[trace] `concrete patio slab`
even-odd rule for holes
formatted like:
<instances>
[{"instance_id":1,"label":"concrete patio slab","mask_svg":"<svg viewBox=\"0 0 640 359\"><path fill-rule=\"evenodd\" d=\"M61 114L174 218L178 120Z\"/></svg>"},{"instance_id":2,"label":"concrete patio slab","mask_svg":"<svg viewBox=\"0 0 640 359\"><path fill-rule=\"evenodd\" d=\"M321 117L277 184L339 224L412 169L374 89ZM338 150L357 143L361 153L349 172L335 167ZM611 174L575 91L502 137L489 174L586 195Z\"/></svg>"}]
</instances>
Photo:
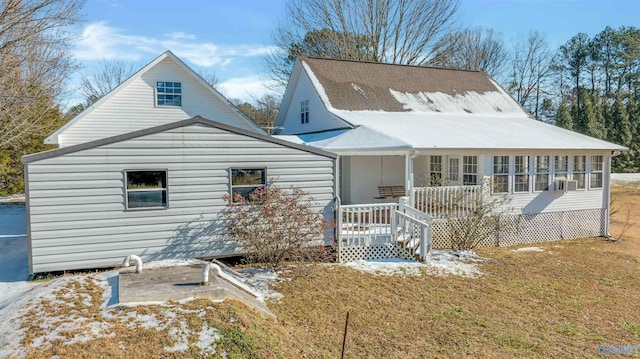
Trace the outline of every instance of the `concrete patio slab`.
<instances>
[{"instance_id":1,"label":"concrete patio slab","mask_svg":"<svg viewBox=\"0 0 640 359\"><path fill-rule=\"evenodd\" d=\"M208 285L201 285L203 264L145 269L140 273L136 273L133 269L126 268L120 271L118 283L119 287L119 303L179 300L194 297L216 300L222 300L230 298L238 300L255 309L262 315L276 319L275 315L267 308L264 302L230 282L210 272Z\"/></svg>"}]
</instances>

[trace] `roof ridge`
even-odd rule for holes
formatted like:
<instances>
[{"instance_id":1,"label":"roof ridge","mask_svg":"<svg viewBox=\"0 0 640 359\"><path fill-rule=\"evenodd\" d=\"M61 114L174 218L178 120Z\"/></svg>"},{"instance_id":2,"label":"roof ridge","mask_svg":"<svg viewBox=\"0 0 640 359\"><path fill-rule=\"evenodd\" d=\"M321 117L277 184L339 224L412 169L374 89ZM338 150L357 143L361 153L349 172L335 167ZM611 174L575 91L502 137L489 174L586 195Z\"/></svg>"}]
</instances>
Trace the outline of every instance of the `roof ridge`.
<instances>
[{"instance_id":1,"label":"roof ridge","mask_svg":"<svg viewBox=\"0 0 640 359\"><path fill-rule=\"evenodd\" d=\"M486 72L482 70L461 69L457 68L452 68L437 66L425 66L419 65L403 64L383 62L379 62L364 60L360 60L344 59L324 57L314 56L299 56L300 59L308 59L326 61L332 61L347 62L368 64L379 65L383 65L405 67L423 69L431 69L442 70L457 71L478 73L482 73L486 74Z\"/></svg>"}]
</instances>

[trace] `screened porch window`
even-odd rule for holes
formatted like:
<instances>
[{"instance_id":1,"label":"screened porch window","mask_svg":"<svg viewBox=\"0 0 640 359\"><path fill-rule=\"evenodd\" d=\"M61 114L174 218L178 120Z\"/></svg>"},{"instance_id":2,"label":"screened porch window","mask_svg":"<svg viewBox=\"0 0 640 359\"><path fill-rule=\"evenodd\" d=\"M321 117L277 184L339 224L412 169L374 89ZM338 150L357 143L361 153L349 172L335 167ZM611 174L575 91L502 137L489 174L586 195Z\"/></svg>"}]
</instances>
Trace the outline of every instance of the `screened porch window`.
<instances>
[{"instance_id":1,"label":"screened porch window","mask_svg":"<svg viewBox=\"0 0 640 359\"><path fill-rule=\"evenodd\" d=\"M477 176L478 168L478 161L477 156L463 156L463 185L476 185L478 182L478 174Z\"/></svg>"},{"instance_id":2,"label":"screened porch window","mask_svg":"<svg viewBox=\"0 0 640 359\"><path fill-rule=\"evenodd\" d=\"M604 163L602 155L591 156L591 169L590 188L603 188L603 173Z\"/></svg>"},{"instance_id":3,"label":"screened porch window","mask_svg":"<svg viewBox=\"0 0 640 359\"><path fill-rule=\"evenodd\" d=\"M429 180L430 182L430 186L442 186L442 156L436 155L431 155L430 158L430 166L429 164L430 174Z\"/></svg>"},{"instance_id":4,"label":"screened porch window","mask_svg":"<svg viewBox=\"0 0 640 359\"><path fill-rule=\"evenodd\" d=\"M514 192L529 192L529 168L530 156L525 156L519 155L514 157Z\"/></svg>"},{"instance_id":5,"label":"screened porch window","mask_svg":"<svg viewBox=\"0 0 640 359\"><path fill-rule=\"evenodd\" d=\"M549 190L549 171L550 169L549 156L535 156L535 174L534 191L545 191Z\"/></svg>"},{"instance_id":6,"label":"screened porch window","mask_svg":"<svg viewBox=\"0 0 640 359\"><path fill-rule=\"evenodd\" d=\"M257 189L266 186L266 169L232 168L231 171L231 191L234 202L237 202L237 194L246 200L250 200L250 194Z\"/></svg>"},{"instance_id":7,"label":"screened porch window","mask_svg":"<svg viewBox=\"0 0 640 359\"><path fill-rule=\"evenodd\" d=\"M167 197L167 170L125 170L126 196L126 209L160 209L167 208L168 204Z\"/></svg>"},{"instance_id":8,"label":"screened porch window","mask_svg":"<svg viewBox=\"0 0 640 359\"><path fill-rule=\"evenodd\" d=\"M573 180L577 180L577 189L586 189L586 155L574 155L573 158Z\"/></svg>"},{"instance_id":9,"label":"screened porch window","mask_svg":"<svg viewBox=\"0 0 640 359\"><path fill-rule=\"evenodd\" d=\"M509 156L493 156L493 181L492 185L494 193L504 193L509 192Z\"/></svg>"},{"instance_id":10,"label":"screened porch window","mask_svg":"<svg viewBox=\"0 0 640 359\"><path fill-rule=\"evenodd\" d=\"M555 156L554 157L554 179L567 179L568 177L568 156L564 155L557 155Z\"/></svg>"}]
</instances>

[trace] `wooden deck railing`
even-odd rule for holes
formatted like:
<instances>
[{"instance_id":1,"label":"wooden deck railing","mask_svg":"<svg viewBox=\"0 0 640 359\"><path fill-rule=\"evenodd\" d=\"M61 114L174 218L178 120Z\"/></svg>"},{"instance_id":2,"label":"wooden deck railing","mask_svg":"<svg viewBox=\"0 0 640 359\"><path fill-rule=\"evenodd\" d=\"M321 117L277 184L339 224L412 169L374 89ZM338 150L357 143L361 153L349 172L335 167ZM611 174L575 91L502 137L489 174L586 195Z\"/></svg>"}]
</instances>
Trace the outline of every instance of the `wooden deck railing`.
<instances>
[{"instance_id":1,"label":"wooden deck railing","mask_svg":"<svg viewBox=\"0 0 640 359\"><path fill-rule=\"evenodd\" d=\"M407 197L402 197L401 204L389 203L354 205L340 205L338 200L337 230L339 253L338 261L343 261L340 257L340 249L348 247L362 247L386 245L401 246L413 257L418 256L421 260L425 260L427 254L431 249L432 225L430 217L410 206Z\"/></svg>"},{"instance_id":2,"label":"wooden deck railing","mask_svg":"<svg viewBox=\"0 0 640 359\"><path fill-rule=\"evenodd\" d=\"M413 189L414 207L418 210L423 212L434 218L442 218L446 216L463 217L475 211L477 206L483 195L482 185L474 185L470 186L452 186L430 187L417 187Z\"/></svg>"}]
</instances>

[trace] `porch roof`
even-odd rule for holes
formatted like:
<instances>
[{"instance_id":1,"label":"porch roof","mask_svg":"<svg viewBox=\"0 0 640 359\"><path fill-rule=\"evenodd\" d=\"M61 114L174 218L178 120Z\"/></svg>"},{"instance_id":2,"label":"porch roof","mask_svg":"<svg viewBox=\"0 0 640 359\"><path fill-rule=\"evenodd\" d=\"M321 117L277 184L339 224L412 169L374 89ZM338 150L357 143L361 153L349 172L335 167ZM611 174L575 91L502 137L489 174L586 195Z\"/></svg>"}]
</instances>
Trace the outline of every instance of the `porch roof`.
<instances>
[{"instance_id":1,"label":"porch roof","mask_svg":"<svg viewBox=\"0 0 640 359\"><path fill-rule=\"evenodd\" d=\"M350 151L370 151L390 149L481 149L574 150L624 150L628 148L531 119L524 114L486 115L477 114L472 116L466 115L413 112L394 113L379 111L348 111L335 109L331 111L355 125L355 129L330 131L319 134L310 134L285 137L296 137L295 142L303 143L316 148L331 152Z\"/></svg>"}]
</instances>

